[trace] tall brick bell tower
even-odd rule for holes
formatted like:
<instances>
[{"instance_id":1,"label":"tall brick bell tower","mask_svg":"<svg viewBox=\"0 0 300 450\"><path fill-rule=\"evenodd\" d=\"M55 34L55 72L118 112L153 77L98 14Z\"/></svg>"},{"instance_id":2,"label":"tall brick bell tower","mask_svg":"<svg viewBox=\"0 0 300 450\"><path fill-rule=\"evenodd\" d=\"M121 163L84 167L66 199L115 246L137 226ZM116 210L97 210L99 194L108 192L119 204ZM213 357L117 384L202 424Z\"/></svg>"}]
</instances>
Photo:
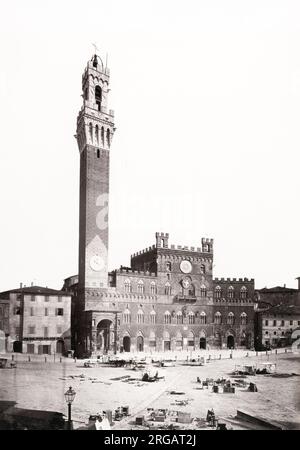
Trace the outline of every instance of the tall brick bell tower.
<instances>
[{"instance_id":1,"label":"tall brick bell tower","mask_svg":"<svg viewBox=\"0 0 300 450\"><path fill-rule=\"evenodd\" d=\"M112 138L115 130L113 110L107 110L107 101L109 90L109 69L105 67L100 57L96 53L88 63L82 77L83 104L77 119L77 139L80 155L80 196L79 219L79 268L78 295L76 306L76 315L77 353L88 353L92 348L92 323L91 304L95 306L95 299L99 298L97 308L98 310L101 294L107 290L108 284L108 214L109 192L109 155Z\"/></svg>"}]
</instances>

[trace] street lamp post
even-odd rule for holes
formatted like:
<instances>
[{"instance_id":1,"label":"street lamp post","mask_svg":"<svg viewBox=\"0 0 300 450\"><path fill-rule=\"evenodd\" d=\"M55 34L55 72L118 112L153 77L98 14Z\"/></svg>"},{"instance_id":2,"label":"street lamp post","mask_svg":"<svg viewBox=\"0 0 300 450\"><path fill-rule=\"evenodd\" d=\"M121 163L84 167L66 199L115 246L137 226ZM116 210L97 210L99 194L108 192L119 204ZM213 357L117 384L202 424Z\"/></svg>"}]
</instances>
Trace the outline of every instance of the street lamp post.
<instances>
[{"instance_id":1,"label":"street lamp post","mask_svg":"<svg viewBox=\"0 0 300 450\"><path fill-rule=\"evenodd\" d=\"M66 402L68 405L68 430L70 430L72 429L71 412L71 405L75 397L76 393L72 388L71 385L68 390L64 394Z\"/></svg>"}]
</instances>

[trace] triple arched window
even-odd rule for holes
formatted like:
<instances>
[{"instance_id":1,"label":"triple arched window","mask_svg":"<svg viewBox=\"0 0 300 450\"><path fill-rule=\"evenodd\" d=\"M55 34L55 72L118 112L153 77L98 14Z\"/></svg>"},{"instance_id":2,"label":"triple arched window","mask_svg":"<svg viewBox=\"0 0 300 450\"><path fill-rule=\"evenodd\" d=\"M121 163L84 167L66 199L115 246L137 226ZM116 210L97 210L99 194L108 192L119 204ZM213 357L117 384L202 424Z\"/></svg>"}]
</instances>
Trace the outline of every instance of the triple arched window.
<instances>
[{"instance_id":1,"label":"triple arched window","mask_svg":"<svg viewBox=\"0 0 300 450\"><path fill-rule=\"evenodd\" d=\"M201 312L200 317L200 323L201 325L205 325L207 322L207 317L205 312Z\"/></svg>"},{"instance_id":2,"label":"triple arched window","mask_svg":"<svg viewBox=\"0 0 300 450\"><path fill-rule=\"evenodd\" d=\"M150 293L151 295L155 295L157 292L156 285L154 281L152 281L150 285Z\"/></svg>"},{"instance_id":3,"label":"triple arched window","mask_svg":"<svg viewBox=\"0 0 300 450\"><path fill-rule=\"evenodd\" d=\"M207 295L207 290L205 285L201 285L200 290L200 296L202 297L206 297Z\"/></svg>"},{"instance_id":4,"label":"triple arched window","mask_svg":"<svg viewBox=\"0 0 300 450\"><path fill-rule=\"evenodd\" d=\"M178 311L176 314L176 320L177 324L182 324L183 322L183 316L181 311Z\"/></svg>"},{"instance_id":5,"label":"triple arched window","mask_svg":"<svg viewBox=\"0 0 300 450\"><path fill-rule=\"evenodd\" d=\"M140 324L144 323L144 314L143 310L139 309L137 313L137 323Z\"/></svg>"},{"instance_id":6,"label":"triple arched window","mask_svg":"<svg viewBox=\"0 0 300 450\"><path fill-rule=\"evenodd\" d=\"M164 315L164 323L167 324L171 324L171 313L168 311L166 311Z\"/></svg>"},{"instance_id":7,"label":"triple arched window","mask_svg":"<svg viewBox=\"0 0 300 450\"><path fill-rule=\"evenodd\" d=\"M125 309L123 313L123 321L124 323L129 324L131 321L131 314L129 310L130 309Z\"/></svg>"},{"instance_id":8,"label":"triple arched window","mask_svg":"<svg viewBox=\"0 0 300 450\"><path fill-rule=\"evenodd\" d=\"M131 293L132 291L132 287L131 283L129 279L126 279L124 283L125 293Z\"/></svg>"},{"instance_id":9,"label":"triple arched window","mask_svg":"<svg viewBox=\"0 0 300 450\"><path fill-rule=\"evenodd\" d=\"M248 291L246 287L244 285L240 290L240 299L247 299L248 295Z\"/></svg>"},{"instance_id":10,"label":"triple arched window","mask_svg":"<svg viewBox=\"0 0 300 450\"><path fill-rule=\"evenodd\" d=\"M243 312L240 317L241 325L247 325L247 314L244 312Z\"/></svg>"},{"instance_id":11,"label":"triple arched window","mask_svg":"<svg viewBox=\"0 0 300 450\"><path fill-rule=\"evenodd\" d=\"M156 313L153 309L150 313L150 323L152 324L156 324Z\"/></svg>"},{"instance_id":12,"label":"triple arched window","mask_svg":"<svg viewBox=\"0 0 300 450\"><path fill-rule=\"evenodd\" d=\"M220 312L216 312L214 316L214 322L215 324L220 325L222 322L222 316Z\"/></svg>"},{"instance_id":13,"label":"triple arched window","mask_svg":"<svg viewBox=\"0 0 300 450\"><path fill-rule=\"evenodd\" d=\"M216 299L220 299L222 296L222 291L220 286L216 286L215 291L215 297Z\"/></svg>"},{"instance_id":14,"label":"triple arched window","mask_svg":"<svg viewBox=\"0 0 300 450\"><path fill-rule=\"evenodd\" d=\"M144 294L144 282L141 280L138 281L137 290L139 294Z\"/></svg>"},{"instance_id":15,"label":"triple arched window","mask_svg":"<svg viewBox=\"0 0 300 450\"><path fill-rule=\"evenodd\" d=\"M228 291L228 297L229 299L233 299L234 297L234 288L233 286L229 286Z\"/></svg>"},{"instance_id":16,"label":"triple arched window","mask_svg":"<svg viewBox=\"0 0 300 450\"><path fill-rule=\"evenodd\" d=\"M230 312L227 317L227 324L230 325L234 325L234 314L231 312Z\"/></svg>"},{"instance_id":17,"label":"triple arched window","mask_svg":"<svg viewBox=\"0 0 300 450\"><path fill-rule=\"evenodd\" d=\"M169 282L168 281L165 285L165 295L171 295L171 286Z\"/></svg>"},{"instance_id":18,"label":"triple arched window","mask_svg":"<svg viewBox=\"0 0 300 450\"><path fill-rule=\"evenodd\" d=\"M192 311L188 313L188 320L189 324L195 324L195 315Z\"/></svg>"}]
</instances>

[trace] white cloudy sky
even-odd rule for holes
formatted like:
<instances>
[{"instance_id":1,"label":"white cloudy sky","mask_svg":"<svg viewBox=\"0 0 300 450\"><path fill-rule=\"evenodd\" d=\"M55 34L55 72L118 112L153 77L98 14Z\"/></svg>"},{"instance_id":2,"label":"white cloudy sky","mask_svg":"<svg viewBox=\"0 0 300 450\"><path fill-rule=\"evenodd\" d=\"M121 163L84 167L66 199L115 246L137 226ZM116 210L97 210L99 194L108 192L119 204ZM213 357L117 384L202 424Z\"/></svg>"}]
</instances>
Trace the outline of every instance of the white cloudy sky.
<instances>
[{"instance_id":1,"label":"white cloudy sky","mask_svg":"<svg viewBox=\"0 0 300 450\"><path fill-rule=\"evenodd\" d=\"M110 246L110 269L129 264L130 254L153 244L155 231L170 232L170 244L199 246L202 236L215 238L215 277L255 277L257 287L287 284L296 288L295 276L300 275L299 191L300 55L300 1L276 0L164 0L156 1L126 0L44 1L0 0L0 124L1 129L0 174L1 215L0 226L0 290L17 287L21 281L60 288L64 278L77 272L78 242L78 195L79 157L75 139L76 117L81 104L81 75L93 49L91 43L96 41L103 55L108 52L112 88L109 107L114 109L117 129L111 151Z\"/></svg>"}]
</instances>

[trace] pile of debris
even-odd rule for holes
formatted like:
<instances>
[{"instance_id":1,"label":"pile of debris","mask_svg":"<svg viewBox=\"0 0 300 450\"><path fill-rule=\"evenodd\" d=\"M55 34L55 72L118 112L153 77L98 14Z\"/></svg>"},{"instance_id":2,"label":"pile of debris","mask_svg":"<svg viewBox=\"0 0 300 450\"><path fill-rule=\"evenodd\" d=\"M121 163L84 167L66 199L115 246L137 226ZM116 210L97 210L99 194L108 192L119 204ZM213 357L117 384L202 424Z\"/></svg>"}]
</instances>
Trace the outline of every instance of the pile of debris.
<instances>
[{"instance_id":1,"label":"pile of debris","mask_svg":"<svg viewBox=\"0 0 300 450\"><path fill-rule=\"evenodd\" d=\"M192 418L190 413L177 410L159 409L148 408L146 417L142 415L135 417L135 425L160 430L165 430L185 428L190 429L200 429L210 428L220 430L226 430L228 429L225 423L221 423L216 417L213 409L208 410L206 418Z\"/></svg>"}]
</instances>

